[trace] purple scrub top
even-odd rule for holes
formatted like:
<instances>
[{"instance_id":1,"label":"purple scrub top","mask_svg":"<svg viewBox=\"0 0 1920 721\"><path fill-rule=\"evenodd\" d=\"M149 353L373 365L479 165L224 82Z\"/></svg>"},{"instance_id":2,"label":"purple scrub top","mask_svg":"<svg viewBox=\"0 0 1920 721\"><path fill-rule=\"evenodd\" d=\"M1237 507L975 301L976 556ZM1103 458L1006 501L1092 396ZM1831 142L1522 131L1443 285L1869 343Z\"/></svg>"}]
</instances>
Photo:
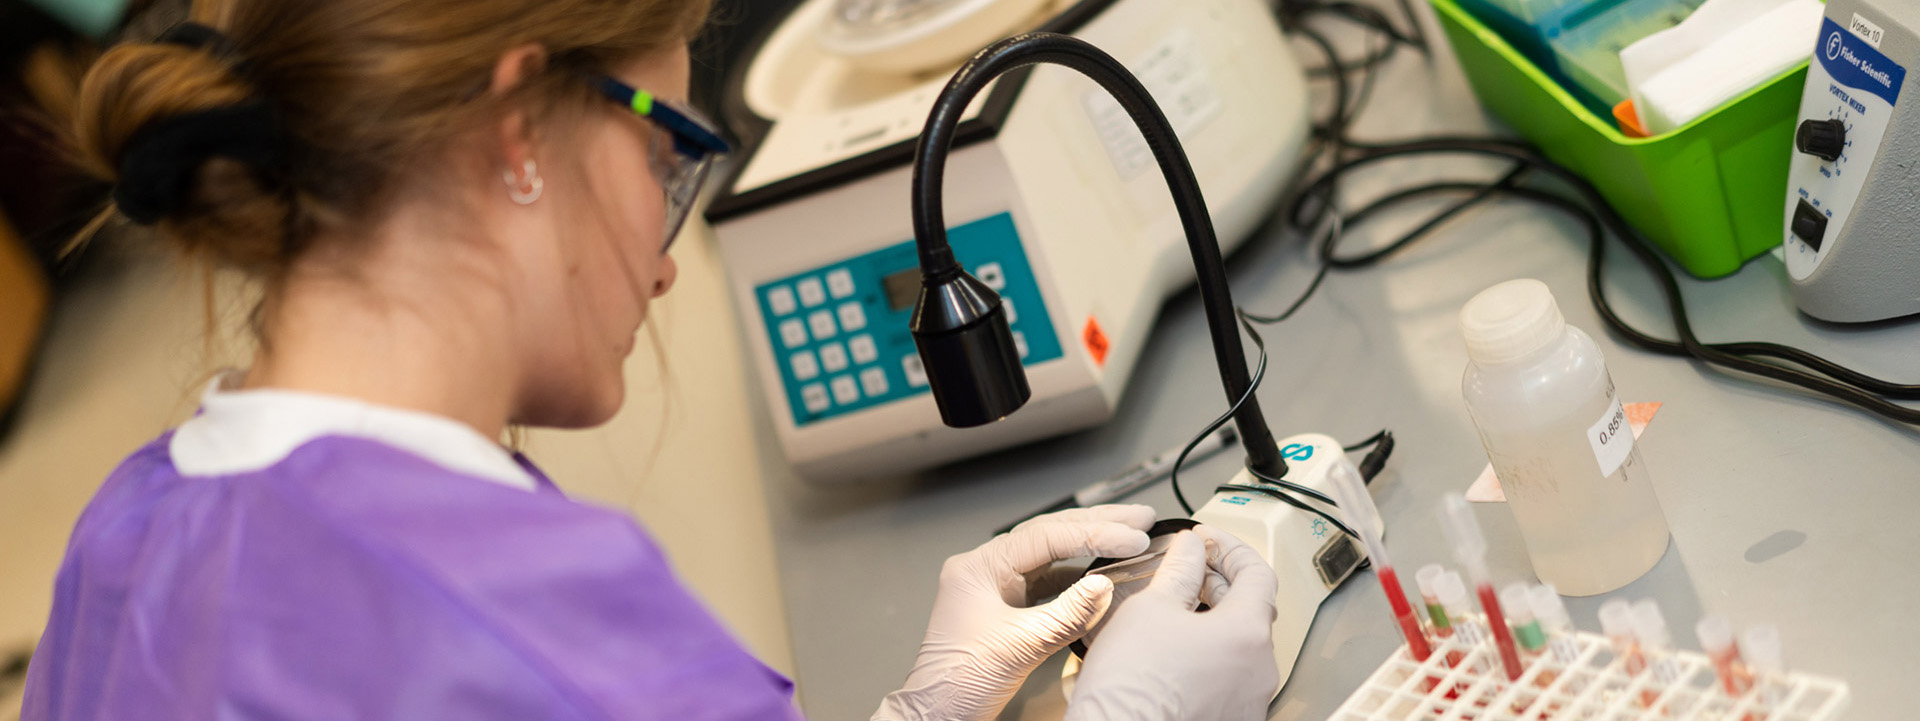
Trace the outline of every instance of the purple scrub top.
<instances>
[{"instance_id":1,"label":"purple scrub top","mask_svg":"<svg viewBox=\"0 0 1920 721\"><path fill-rule=\"evenodd\" d=\"M29 669L23 721L162 719L673 719L797 719L790 681L752 657L677 580L657 545L627 515L570 501L523 457L518 461L539 483L534 493L448 471L415 455L375 441L337 436L315 438L264 470L214 477L182 477L168 454L168 434L131 455L107 480L77 522L56 582L51 618Z\"/></svg>"}]
</instances>

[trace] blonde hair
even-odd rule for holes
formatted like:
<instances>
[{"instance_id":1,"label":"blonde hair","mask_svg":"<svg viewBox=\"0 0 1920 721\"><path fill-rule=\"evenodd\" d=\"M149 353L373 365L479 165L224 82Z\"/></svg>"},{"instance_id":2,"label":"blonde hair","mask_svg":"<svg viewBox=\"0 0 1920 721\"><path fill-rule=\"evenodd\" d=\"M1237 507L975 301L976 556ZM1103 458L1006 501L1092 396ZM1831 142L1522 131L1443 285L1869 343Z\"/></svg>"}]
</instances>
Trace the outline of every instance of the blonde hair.
<instances>
[{"instance_id":1,"label":"blonde hair","mask_svg":"<svg viewBox=\"0 0 1920 721\"><path fill-rule=\"evenodd\" d=\"M350 230L378 218L388 200L456 136L497 116L506 102L529 110L536 123L596 100L581 71L603 71L689 41L705 20L711 0L196 0L190 19L221 31L232 44L233 57L179 44L124 43L107 51L86 75L75 110L75 145L85 169L117 184L123 157L139 132L169 118L253 102L264 103L278 121L282 160L272 174L227 158L212 158L188 175L183 202L153 223L161 236L186 254L270 279L284 270L318 232ZM499 99L485 94L495 64L505 52L530 42L546 49L548 68Z\"/></svg>"}]
</instances>

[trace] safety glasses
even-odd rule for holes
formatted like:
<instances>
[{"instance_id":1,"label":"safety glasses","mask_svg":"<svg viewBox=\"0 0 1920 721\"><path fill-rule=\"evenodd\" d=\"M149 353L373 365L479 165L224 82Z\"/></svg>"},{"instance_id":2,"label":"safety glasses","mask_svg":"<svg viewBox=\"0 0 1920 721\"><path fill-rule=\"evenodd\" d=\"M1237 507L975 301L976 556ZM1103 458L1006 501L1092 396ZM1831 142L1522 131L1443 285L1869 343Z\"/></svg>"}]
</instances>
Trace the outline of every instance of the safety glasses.
<instances>
[{"instance_id":1,"label":"safety glasses","mask_svg":"<svg viewBox=\"0 0 1920 721\"><path fill-rule=\"evenodd\" d=\"M647 120L665 133L654 133L649 150L649 165L664 190L666 198L665 231L662 254L671 246L690 212L711 167L732 148L719 136L713 124L693 112L602 74L593 78L596 87L603 95Z\"/></svg>"}]
</instances>

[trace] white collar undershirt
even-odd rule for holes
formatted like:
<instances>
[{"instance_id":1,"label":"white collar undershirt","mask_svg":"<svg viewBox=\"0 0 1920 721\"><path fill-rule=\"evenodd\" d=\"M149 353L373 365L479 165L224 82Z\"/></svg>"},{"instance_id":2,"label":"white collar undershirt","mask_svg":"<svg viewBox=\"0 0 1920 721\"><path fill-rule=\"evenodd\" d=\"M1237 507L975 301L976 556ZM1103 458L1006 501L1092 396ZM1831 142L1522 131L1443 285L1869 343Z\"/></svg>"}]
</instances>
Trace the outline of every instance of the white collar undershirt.
<instances>
[{"instance_id":1,"label":"white collar undershirt","mask_svg":"<svg viewBox=\"0 0 1920 721\"><path fill-rule=\"evenodd\" d=\"M242 376L230 371L211 382L203 393L200 413L179 426L170 440L169 451L176 469L185 476L216 476L260 471L277 463L308 442L326 436L341 436L372 440L415 455L445 469L528 491L536 490L536 482L506 449L464 424L439 415L378 405L344 397L277 389L230 390Z\"/></svg>"}]
</instances>

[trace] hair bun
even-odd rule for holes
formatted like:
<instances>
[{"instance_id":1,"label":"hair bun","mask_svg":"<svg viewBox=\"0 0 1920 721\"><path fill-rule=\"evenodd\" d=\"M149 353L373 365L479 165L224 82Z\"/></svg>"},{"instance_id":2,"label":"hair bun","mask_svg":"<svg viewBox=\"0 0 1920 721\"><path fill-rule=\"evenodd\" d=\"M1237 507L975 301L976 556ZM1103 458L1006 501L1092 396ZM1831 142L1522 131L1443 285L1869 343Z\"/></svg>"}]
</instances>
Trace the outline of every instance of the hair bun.
<instances>
[{"instance_id":1,"label":"hair bun","mask_svg":"<svg viewBox=\"0 0 1920 721\"><path fill-rule=\"evenodd\" d=\"M280 135L271 110L265 103L256 101L217 107L162 118L144 127L124 146L113 196L121 212L138 224L151 225L183 207L192 189L197 171L212 157L230 158L261 172L263 185L273 185L281 174L283 158Z\"/></svg>"},{"instance_id":2,"label":"hair bun","mask_svg":"<svg viewBox=\"0 0 1920 721\"><path fill-rule=\"evenodd\" d=\"M96 62L83 83L75 121L75 144L89 170L114 184L113 198L121 213L138 224L159 226L162 236L186 252L245 269L274 267L285 255L286 233L294 213L292 193L288 193L284 126L246 76L230 41L212 29L189 24L175 27L155 43L126 43L113 47Z\"/></svg>"},{"instance_id":3,"label":"hair bun","mask_svg":"<svg viewBox=\"0 0 1920 721\"><path fill-rule=\"evenodd\" d=\"M123 145L114 195L116 204L130 220L150 226L183 206L199 168L212 157L226 157L278 177L282 160L281 141L271 109L264 102L252 101L197 110L154 120L140 130ZM230 72L246 81L250 71L232 43L223 33L200 23L185 22L174 26L160 35L155 44L172 44L204 52L226 64Z\"/></svg>"}]
</instances>

